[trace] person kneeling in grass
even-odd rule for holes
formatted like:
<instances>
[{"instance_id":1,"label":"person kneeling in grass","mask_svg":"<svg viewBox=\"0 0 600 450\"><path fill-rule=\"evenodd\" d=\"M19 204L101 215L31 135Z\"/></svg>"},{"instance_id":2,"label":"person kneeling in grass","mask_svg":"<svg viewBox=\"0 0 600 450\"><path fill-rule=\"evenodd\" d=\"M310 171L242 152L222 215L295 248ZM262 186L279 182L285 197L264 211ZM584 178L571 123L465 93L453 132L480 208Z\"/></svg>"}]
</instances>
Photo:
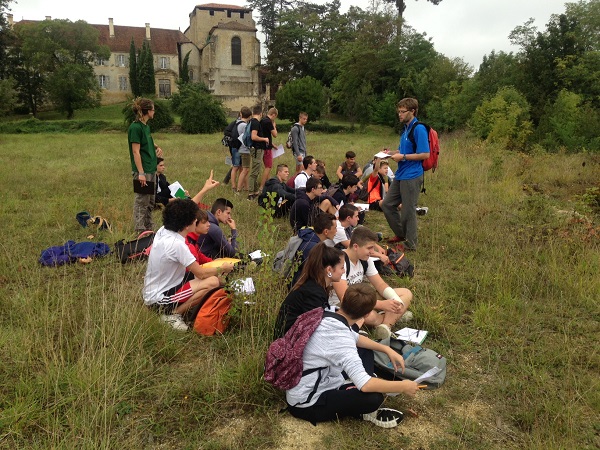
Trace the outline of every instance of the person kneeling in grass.
<instances>
[{"instance_id":1,"label":"person kneeling in grass","mask_svg":"<svg viewBox=\"0 0 600 450\"><path fill-rule=\"evenodd\" d=\"M181 316L191 308L199 303L207 292L223 284L220 271L209 275L206 269L202 269L187 246L185 238L188 233L195 230L197 223L198 205L191 200L177 199L168 203L163 212L163 225L157 232L149 256L144 282L143 295L144 303L161 314L161 319L170 324L175 330L186 331L188 327Z\"/></svg>"},{"instance_id":2,"label":"person kneeling in grass","mask_svg":"<svg viewBox=\"0 0 600 450\"><path fill-rule=\"evenodd\" d=\"M320 324L308 340L303 352L303 372L314 370L302 377L298 385L286 391L286 399L290 413L295 417L315 424L319 422L331 421L346 417L362 418L384 428L393 428L404 418L400 411L380 407L384 400L384 393L403 393L413 397L419 388L416 382L408 380L400 381L387 381L373 376L373 366L365 368L356 348L383 352L388 356L396 370L400 367L404 370L404 360L400 354L353 331L351 326L367 318L377 303L376 292L372 287L364 284L356 284L347 289L339 310L336 314L324 316ZM342 371L346 374L351 382L346 382Z\"/></svg>"},{"instance_id":3,"label":"person kneeling in grass","mask_svg":"<svg viewBox=\"0 0 600 450\"><path fill-rule=\"evenodd\" d=\"M412 291L405 288L391 288L380 276L373 262L369 258L375 250L378 237L374 232L365 227L358 227L353 231L348 248L342 251L346 254L344 272L340 281L332 283L334 291L328 299L331 306L336 307L344 296L349 285L362 283L365 276L384 300L378 300L373 311L365 317L364 325L375 327L375 338L380 339L391 337L391 328L398 320L406 314L405 320L409 320L412 315L408 310L413 297Z\"/></svg>"}]
</instances>

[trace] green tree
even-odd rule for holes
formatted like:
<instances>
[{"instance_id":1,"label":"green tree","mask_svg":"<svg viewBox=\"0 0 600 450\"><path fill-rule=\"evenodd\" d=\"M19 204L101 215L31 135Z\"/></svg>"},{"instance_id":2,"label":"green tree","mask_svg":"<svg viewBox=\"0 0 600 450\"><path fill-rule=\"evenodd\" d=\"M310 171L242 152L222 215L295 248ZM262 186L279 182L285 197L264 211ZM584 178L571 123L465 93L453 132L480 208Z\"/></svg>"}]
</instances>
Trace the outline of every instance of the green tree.
<instances>
[{"instance_id":1,"label":"green tree","mask_svg":"<svg viewBox=\"0 0 600 450\"><path fill-rule=\"evenodd\" d=\"M202 83L187 83L182 85L180 91L174 94L172 100L172 107L177 113L181 115L181 126L184 131L191 134L198 134L211 133L222 130L227 125L227 116L224 108L221 102L211 94L206 86Z\"/></svg>"},{"instance_id":2,"label":"green tree","mask_svg":"<svg viewBox=\"0 0 600 450\"><path fill-rule=\"evenodd\" d=\"M8 24L6 17L7 11L10 11L9 5L12 0L0 0L0 80L7 78L9 74L10 65L8 59L9 48L13 45L12 33Z\"/></svg>"},{"instance_id":3,"label":"green tree","mask_svg":"<svg viewBox=\"0 0 600 450\"><path fill-rule=\"evenodd\" d=\"M189 83L190 79L189 74L189 59L191 52L191 50L187 52L187 53L183 59L180 69L179 74L180 75L179 80L179 85Z\"/></svg>"},{"instance_id":4,"label":"green tree","mask_svg":"<svg viewBox=\"0 0 600 450\"><path fill-rule=\"evenodd\" d=\"M290 81L281 89L276 93L276 102L279 113L279 117L292 121L297 120L300 112L303 111L307 112L310 120L318 120L320 117L325 105L325 98L323 85L317 80L311 77L304 77L299 79Z\"/></svg>"},{"instance_id":5,"label":"green tree","mask_svg":"<svg viewBox=\"0 0 600 450\"><path fill-rule=\"evenodd\" d=\"M278 24L280 15L286 11L291 9L293 2L284 0L249 0L248 3L251 8L259 13L259 17L256 23L260 26L265 38L264 44L267 49L267 55L270 50L270 45L273 40L273 33L276 29Z\"/></svg>"},{"instance_id":6,"label":"green tree","mask_svg":"<svg viewBox=\"0 0 600 450\"><path fill-rule=\"evenodd\" d=\"M530 119L530 107L524 95L511 87L500 89L496 95L490 99L483 102L476 110L471 119L470 126L472 131L479 137L493 143L498 143L507 148L520 150L524 149L533 131L533 125Z\"/></svg>"},{"instance_id":7,"label":"green tree","mask_svg":"<svg viewBox=\"0 0 600 450\"><path fill-rule=\"evenodd\" d=\"M547 107L536 132L539 140L546 148L553 150L563 148L569 151L579 151L586 150L596 152L600 151L600 137L597 131L600 127L600 111L592 107L582 96L568 91L564 90L559 93L555 102Z\"/></svg>"},{"instance_id":8,"label":"green tree","mask_svg":"<svg viewBox=\"0 0 600 450\"><path fill-rule=\"evenodd\" d=\"M138 62L138 78L140 95L147 95L152 96L156 95L156 89L154 69L153 55L148 41L144 41L141 50Z\"/></svg>"},{"instance_id":9,"label":"green tree","mask_svg":"<svg viewBox=\"0 0 600 450\"><path fill-rule=\"evenodd\" d=\"M11 78L7 78L5 79L0 79L0 113L5 114L10 113L16 103L17 98L17 94L15 90L15 81Z\"/></svg>"},{"instance_id":10,"label":"green tree","mask_svg":"<svg viewBox=\"0 0 600 450\"><path fill-rule=\"evenodd\" d=\"M339 12L340 4L338 0L321 5L311 3L299 2L295 9L283 11L278 18L279 24L272 32L272 39L269 41L266 64L269 70L268 81L274 84L285 83L289 80L310 76L320 80L327 85L333 80L331 63L336 40L344 28L344 21Z\"/></svg>"},{"instance_id":11,"label":"green tree","mask_svg":"<svg viewBox=\"0 0 600 450\"><path fill-rule=\"evenodd\" d=\"M129 67L129 71L130 85L133 96L137 97L141 96L139 85L139 79L137 59L137 53L134 41L132 36L130 44Z\"/></svg>"},{"instance_id":12,"label":"green tree","mask_svg":"<svg viewBox=\"0 0 600 450\"><path fill-rule=\"evenodd\" d=\"M92 64L98 58L108 58L110 54L108 48L99 44L97 30L83 21L71 22L67 20L47 20L42 22L23 24L16 29L18 49L23 66L27 72L37 77L48 97L61 112L65 112L68 118L73 118L75 109L98 106L101 93L99 85L94 74ZM19 90L27 92L27 86L20 85ZM23 79L15 76L17 83L22 83Z\"/></svg>"}]
</instances>

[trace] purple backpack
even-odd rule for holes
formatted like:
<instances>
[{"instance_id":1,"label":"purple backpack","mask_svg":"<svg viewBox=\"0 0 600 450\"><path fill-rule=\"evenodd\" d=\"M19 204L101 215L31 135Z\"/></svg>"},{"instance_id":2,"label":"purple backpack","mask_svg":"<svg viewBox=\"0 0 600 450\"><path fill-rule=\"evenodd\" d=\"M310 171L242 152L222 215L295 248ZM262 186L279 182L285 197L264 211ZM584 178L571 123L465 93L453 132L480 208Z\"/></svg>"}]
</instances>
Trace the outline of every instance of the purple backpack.
<instances>
[{"instance_id":1,"label":"purple backpack","mask_svg":"<svg viewBox=\"0 0 600 450\"><path fill-rule=\"evenodd\" d=\"M316 308L298 316L291 328L286 332L284 336L276 340L270 345L266 355L264 378L275 387L283 390L287 390L297 386L303 376L313 372L315 370L310 370L303 373L303 351L308 341L320 323L323 317L332 313L326 312L321 308Z\"/></svg>"}]
</instances>

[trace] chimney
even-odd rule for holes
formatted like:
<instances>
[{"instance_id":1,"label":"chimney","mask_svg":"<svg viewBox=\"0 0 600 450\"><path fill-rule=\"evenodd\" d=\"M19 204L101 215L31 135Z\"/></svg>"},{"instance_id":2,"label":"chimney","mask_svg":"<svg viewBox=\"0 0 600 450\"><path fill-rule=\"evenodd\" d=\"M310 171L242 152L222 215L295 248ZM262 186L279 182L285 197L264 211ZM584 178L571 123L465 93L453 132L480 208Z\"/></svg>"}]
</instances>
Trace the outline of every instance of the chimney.
<instances>
[{"instance_id":1,"label":"chimney","mask_svg":"<svg viewBox=\"0 0 600 450\"><path fill-rule=\"evenodd\" d=\"M146 40L151 40L150 25L150 23L147 23L145 24L146 28Z\"/></svg>"},{"instance_id":2,"label":"chimney","mask_svg":"<svg viewBox=\"0 0 600 450\"><path fill-rule=\"evenodd\" d=\"M51 19L52 21L51 16L45 16L45 20L50 21Z\"/></svg>"},{"instance_id":3,"label":"chimney","mask_svg":"<svg viewBox=\"0 0 600 450\"><path fill-rule=\"evenodd\" d=\"M7 14L7 17L9 28L12 28L13 26L13 14Z\"/></svg>"},{"instance_id":4,"label":"chimney","mask_svg":"<svg viewBox=\"0 0 600 450\"><path fill-rule=\"evenodd\" d=\"M108 19L109 23L109 36L110 38L114 38L115 36L114 29L114 25L113 18L110 18Z\"/></svg>"}]
</instances>

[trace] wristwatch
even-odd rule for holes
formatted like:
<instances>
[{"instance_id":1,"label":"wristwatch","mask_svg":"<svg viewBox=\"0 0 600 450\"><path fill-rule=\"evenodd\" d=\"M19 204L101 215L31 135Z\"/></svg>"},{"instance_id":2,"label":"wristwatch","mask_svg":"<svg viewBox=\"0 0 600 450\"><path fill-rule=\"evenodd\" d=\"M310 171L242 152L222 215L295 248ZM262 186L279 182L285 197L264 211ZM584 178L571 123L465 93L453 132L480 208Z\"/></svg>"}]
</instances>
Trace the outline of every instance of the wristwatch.
<instances>
[{"instance_id":1,"label":"wristwatch","mask_svg":"<svg viewBox=\"0 0 600 450\"><path fill-rule=\"evenodd\" d=\"M402 161L407 161L406 154L403 154L403 158Z\"/></svg>"}]
</instances>

